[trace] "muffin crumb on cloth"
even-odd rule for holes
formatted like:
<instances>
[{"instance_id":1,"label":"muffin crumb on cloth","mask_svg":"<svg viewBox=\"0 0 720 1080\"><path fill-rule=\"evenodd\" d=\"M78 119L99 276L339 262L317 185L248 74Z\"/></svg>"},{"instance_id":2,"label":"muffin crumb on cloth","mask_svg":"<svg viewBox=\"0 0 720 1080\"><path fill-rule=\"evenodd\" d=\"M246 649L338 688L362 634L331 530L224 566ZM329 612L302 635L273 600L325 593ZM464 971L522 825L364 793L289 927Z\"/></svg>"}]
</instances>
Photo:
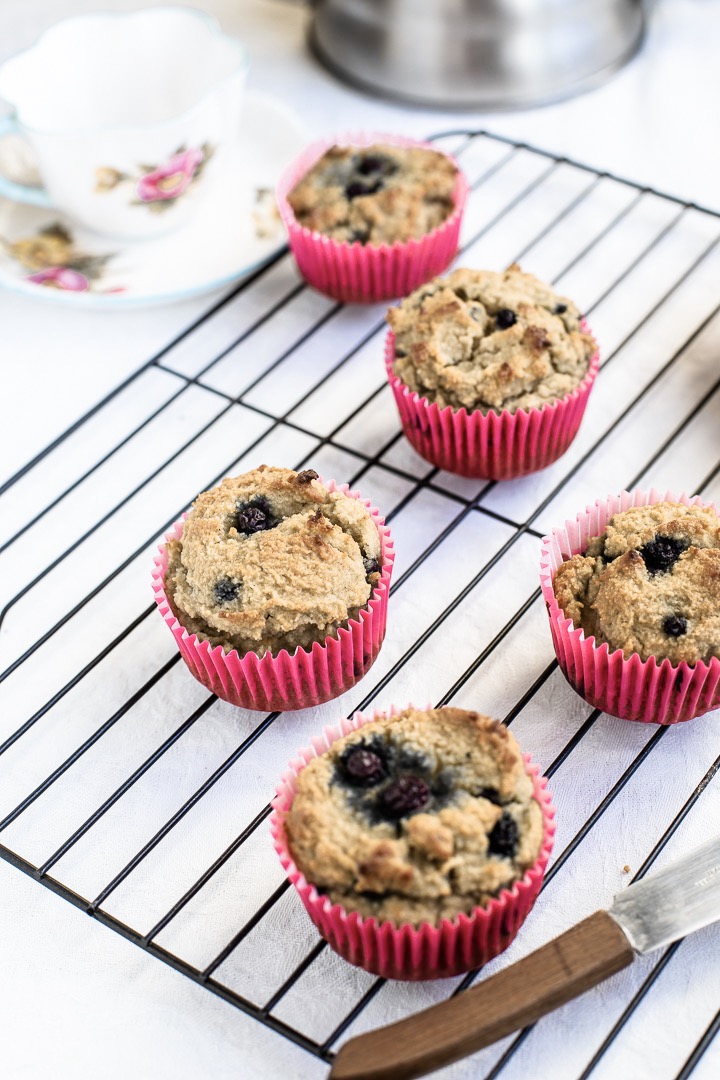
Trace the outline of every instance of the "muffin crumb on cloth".
<instances>
[{"instance_id":1,"label":"muffin crumb on cloth","mask_svg":"<svg viewBox=\"0 0 720 1080\"><path fill-rule=\"evenodd\" d=\"M514 264L503 272L459 269L418 288L395 307L390 308L386 317L395 337L396 357L393 372L408 388L441 407L488 413L540 407L567 395L582 382L597 346L591 335L582 330L580 313L572 300L558 295L547 285Z\"/></svg>"},{"instance_id":2,"label":"muffin crumb on cloth","mask_svg":"<svg viewBox=\"0 0 720 1080\"><path fill-rule=\"evenodd\" d=\"M225 481L196 498L178 539L168 541L168 565L164 585L173 613L186 630L211 643L239 653L276 654L282 649L309 648L333 635L366 605L380 577L381 544L377 528L363 502L339 491L329 492L313 470L295 471L264 466Z\"/></svg>"},{"instance_id":3,"label":"muffin crumb on cloth","mask_svg":"<svg viewBox=\"0 0 720 1080\"><path fill-rule=\"evenodd\" d=\"M309 882L348 912L400 924L438 923L484 904L518 879L536 862L544 839L544 817L515 739L503 724L475 712L448 707L430 710L408 709L398 714L382 716L334 742L328 751L312 760L298 773L296 793L284 820L291 855Z\"/></svg>"},{"instance_id":4,"label":"muffin crumb on cloth","mask_svg":"<svg viewBox=\"0 0 720 1080\"><path fill-rule=\"evenodd\" d=\"M611 517L602 535L590 538L585 553L572 556L560 565L553 579L553 592L564 613L588 637L594 637L597 645L607 643L611 650L621 649L626 658L636 653L643 661L653 656L659 661L668 658L673 664L707 662L720 655L720 519L712 508L671 502L659 502L622 511Z\"/></svg>"}]
</instances>

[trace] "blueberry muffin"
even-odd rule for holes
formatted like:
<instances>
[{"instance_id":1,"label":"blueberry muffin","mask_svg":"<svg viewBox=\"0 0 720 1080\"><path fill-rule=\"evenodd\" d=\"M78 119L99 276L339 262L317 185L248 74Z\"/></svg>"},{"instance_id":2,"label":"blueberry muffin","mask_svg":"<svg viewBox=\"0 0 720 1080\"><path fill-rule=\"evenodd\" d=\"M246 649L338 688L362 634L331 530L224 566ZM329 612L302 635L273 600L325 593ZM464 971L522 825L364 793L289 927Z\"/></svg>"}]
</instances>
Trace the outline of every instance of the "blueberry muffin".
<instances>
[{"instance_id":1,"label":"blueberry muffin","mask_svg":"<svg viewBox=\"0 0 720 1080\"><path fill-rule=\"evenodd\" d=\"M297 777L297 790L284 822L292 858L310 883L346 910L397 924L438 923L484 904L518 879L536 862L544 839L544 820L516 741L504 725L475 712L452 708L421 711L410 708L400 714L382 717L333 743L327 752L309 762Z\"/></svg>"},{"instance_id":2,"label":"blueberry muffin","mask_svg":"<svg viewBox=\"0 0 720 1080\"><path fill-rule=\"evenodd\" d=\"M198 496L185 522L180 539L168 541L168 566L164 581L167 598L180 624L200 639L239 653L276 654L283 649L307 648L332 636L364 607L380 577L381 546L377 528L363 503L338 491L330 493L312 469L300 472L263 465L248 473L224 480L216 487Z\"/></svg>"},{"instance_id":3,"label":"blueberry muffin","mask_svg":"<svg viewBox=\"0 0 720 1080\"><path fill-rule=\"evenodd\" d=\"M621 649L626 658L635 653L643 660L668 658L673 664L707 662L713 657L720 657L720 520L712 508L669 502L661 502L616 513L609 521L602 535L590 539L585 553L573 556L558 568L553 581L554 594L565 615L588 636L593 636L597 644L607 643L611 650Z\"/></svg>"},{"instance_id":4,"label":"blueberry muffin","mask_svg":"<svg viewBox=\"0 0 720 1080\"><path fill-rule=\"evenodd\" d=\"M581 316L575 304L514 264L502 273L462 268L418 288L398 306L390 308L386 317L395 337L396 357L393 372L409 389L442 407L487 413L539 407L567 395L583 381L596 346L592 336L581 329Z\"/></svg>"},{"instance_id":5,"label":"blueberry muffin","mask_svg":"<svg viewBox=\"0 0 720 1080\"><path fill-rule=\"evenodd\" d=\"M441 225L455 209L454 195L458 173L457 167L449 157L430 149L378 144L363 148L336 145L327 150L288 195L288 201L299 224L341 242L377 245L417 239Z\"/></svg>"}]
</instances>

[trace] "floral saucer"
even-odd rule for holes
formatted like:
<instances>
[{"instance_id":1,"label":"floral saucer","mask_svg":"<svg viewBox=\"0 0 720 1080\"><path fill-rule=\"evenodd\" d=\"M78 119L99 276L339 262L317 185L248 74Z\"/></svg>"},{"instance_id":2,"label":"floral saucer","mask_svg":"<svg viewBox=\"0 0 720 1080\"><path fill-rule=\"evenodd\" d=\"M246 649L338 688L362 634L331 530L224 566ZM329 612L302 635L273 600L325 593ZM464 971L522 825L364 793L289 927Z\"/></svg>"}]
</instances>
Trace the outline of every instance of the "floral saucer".
<instances>
[{"instance_id":1,"label":"floral saucer","mask_svg":"<svg viewBox=\"0 0 720 1080\"><path fill-rule=\"evenodd\" d=\"M130 240L101 236L75 224L64 214L0 198L0 285L26 295L80 307L117 308L174 302L227 285L269 261L285 244L284 228L275 207L274 184L285 167L306 146L309 135L295 115L275 99L263 94L247 92L237 147L226 157L223 172L217 177L213 198L199 205L191 222L175 231L151 240Z\"/></svg>"}]
</instances>

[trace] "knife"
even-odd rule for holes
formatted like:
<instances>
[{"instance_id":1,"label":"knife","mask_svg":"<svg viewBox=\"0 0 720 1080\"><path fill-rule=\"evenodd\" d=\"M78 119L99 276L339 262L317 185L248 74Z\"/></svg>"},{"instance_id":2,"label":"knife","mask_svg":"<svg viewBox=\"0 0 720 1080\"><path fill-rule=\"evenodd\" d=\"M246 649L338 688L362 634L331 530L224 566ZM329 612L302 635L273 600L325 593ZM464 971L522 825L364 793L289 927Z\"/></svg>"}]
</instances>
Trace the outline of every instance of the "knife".
<instances>
[{"instance_id":1,"label":"knife","mask_svg":"<svg viewBox=\"0 0 720 1080\"><path fill-rule=\"evenodd\" d=\"M628 966L636 955L653 951L720 919L720 835L660 871L631 885L615 896L609 911L599 910L549 943L472 989L399 1022L352 1039L342 1046L330 1071L330 1080L412 1080L460 1059L531 1023Z\"/></svg>"}]
</instances>

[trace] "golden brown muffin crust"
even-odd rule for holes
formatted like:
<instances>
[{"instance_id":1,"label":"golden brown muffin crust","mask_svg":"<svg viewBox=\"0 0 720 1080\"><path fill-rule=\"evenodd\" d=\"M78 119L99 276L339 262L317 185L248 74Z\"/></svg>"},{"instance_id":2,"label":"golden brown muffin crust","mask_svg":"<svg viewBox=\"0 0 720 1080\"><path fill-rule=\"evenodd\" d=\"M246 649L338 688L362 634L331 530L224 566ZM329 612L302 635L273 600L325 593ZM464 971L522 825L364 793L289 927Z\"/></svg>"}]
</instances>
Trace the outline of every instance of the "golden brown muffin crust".
<instances>
[{"instance_id":1,"label":"golden brown muffin crust","mask_svg":"<svg viewBox=\"0 0 720 1080\"><path fill-rule=\"evenodd\" d=\"M332 635L366 604L380 575L380 540L377 528L362 502L337 491L330 493L312 470L296 471L262 466L241 476L225 479L216 487L198 496L184 524L181 538L168 543L169 564L165 579L166 594L180 623L203 639L243 653L264 653L309 646Z\"/></svg>"},{"instance_id":2,"label":"golden brown muffin crust","mask_svg":"<svg viewBox=\"0 0 720 1080\"><path fill-rule=\"evenodd\" d=\"M720 520L713 509L665 502L639 507L613 515L602 535L590 539L585 555L575 555L560 566L552 584L561 609L588 636L594 636L597 644L607 643L611 649L622 649L626 658L636 652L643 660L653 657L692 664L720 655Z\"/></svg>"},{"instance_id":3,"label":"golden brown muffin crust","mask_svg":"<svg viewBox=\"0 0 720 1080\"><path fill-rule=\"evenodd\" d=\"M285 820L291 854L308 880L347 910L397 923L438 922L480 906L519 878L537 860L544 834L543 817L516 741L504 725L478 713L454 708L410 710L380 718L335 742L326 753L312 760L299 774L296 794Z\"/></svg>"},{"instance_id":4,"label":"golden brown muffin crust","mask_svg":"<svg viewBox=\"0 0 720 1080\"><path fill-rule=\"evenodd\" d=\"M583 381L596 346L591 336L581 330L579 309L566 297L562 297L532 275L513 265L504 272L458 269L419 288L387 312L387 320L395 336L396 358L393 372L412 390L442 407L490 412L542 406L568 394Z\"/></svg>"},{"instance_id":5,"label":"golden brown muffin crust","mask_svg":"<svg viewBox=\"0 0 720 1080\"><path fill-rule=\"evenodd\" d=\"M311 230L322 233L338 241L374 245L419 238L439 226L454 211L454 192L459 170L448 157L429 148L417 147L406 148L383 144L375 144L368 147L333 146L321 157L288 195L288 201L298 222Z\"/></svg>"}]
</instances>

